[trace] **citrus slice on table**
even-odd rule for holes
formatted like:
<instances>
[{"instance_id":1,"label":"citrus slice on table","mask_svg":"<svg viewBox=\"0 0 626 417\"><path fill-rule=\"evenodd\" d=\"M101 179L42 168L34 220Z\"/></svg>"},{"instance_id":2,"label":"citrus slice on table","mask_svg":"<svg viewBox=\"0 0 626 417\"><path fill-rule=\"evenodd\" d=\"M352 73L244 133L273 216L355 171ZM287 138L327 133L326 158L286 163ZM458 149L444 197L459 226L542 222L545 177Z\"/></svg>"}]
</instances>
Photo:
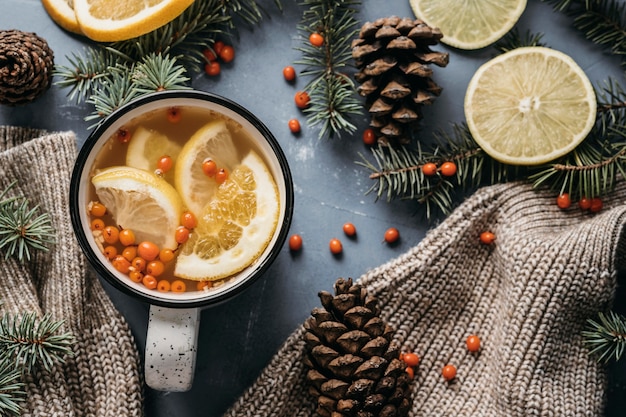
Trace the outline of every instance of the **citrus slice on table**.
<instances>
[{"instance_id":1,"label":"citrus slice on table","mask_svg":"<svg viewBox=\"0 0 626 417\"><path fill-rule=\"evenodd\" d=\"M103 42L121 41L137 37L150 32L170 22L180 15L195 0L145 0L139 1L117 0L73 0L73 7L82 33L93 40Z\"/></svg>"},{"instance_id":2,"label":"citrus slice on table","mask_svg":"<svg viewBox=\"0 0 626 417\"><path fill-rule=\"evenodd\" d=\"M42 4L49 16L60 26L64 29L74 33L81 34L81 31L73 7L73 0L42 0Z\"/></svg>"},{"instance_id":3,"label":"citrus slice on table","mask_svg":"<svg viewBox=\"0 0 626 417\"><path fill-rule=\"evenodd\" d=\"M470 82L465 96L464 109L468 127L474 139L485 152L500 162L516 165L536 165L551 161L568 153L584 140L594 125L596 117L596 97L593 87L582 69L568 56L561 52L545 47L525 47L515 49L486 62L476 72Z\"/></svg>"},{"instance_id":4,"label":"citrus slice on table","mask_svg":"<svg viewBox=\"0 0 626 417\"><path fill-rule=\"evenodd\" d=\"M271 240L278 223L280 205L276 183L264 162L254 151L251 151L233 171L226 181L220 185L215 195L202 211L198 219L198 223L190 238L182 247L178 257L174 272L175 276L195 280L216 280L228 277L244 269L254 262L265 249Z\"/></svg>"},{"instance_id":5,"label":"citrus slice on table","mask_svg":"<svg viewBox=\"0 0 626 417\"><path fill-rule=\"evenodd\" d=\"M111 212L116 224L125 229L133 230L137 242L146 241L151 241L161 248L175 249L177 245L175 238L175 231L178 226L182 212L182 203L175 189L166 181L154 174L139 169L122 166L106 168L99 172L91 179L99 200Z\"/></svg>"},{"instance_id":6,"label":"citrus slice on table","mask_svg":"<svg viewBox=\"0 0 626 417\"><path fill-rule=\"evenodd\" d=\"M202 209L206 205L217 190L218 185L214 177L209 177L203 172L202 165L205 160L210 159L214 161L218 168L224 168L229 172L237 165L239 157L230 132L224 120L214 120L201 127L185 144L178 156L175 171L175 185L187 209L198 215Z\"/></svg>"},{"instance_id":7,"label":"citrus slice on table","mask_svg":"<svg viewBox=\"0 0 626 417\"><path fill-rule=\"evenodd\" d=\"M410 0L411 6L416 16L430 26L439 28L443 35L441 42L460 49L471 50L485 47L495 42L507 33L518 21L526 6L526 0Z\"/></svg>"},{"instance_id":8,"label":"citrus slice on table","mask_svg":"<svg viewBox=\"0 0 626 417\"><path fill-rule=\"evenodd\" d=\"M126 157L126 165L153 173L156 171L159 159L166 155L172 158L174 164L172 168L169 172L165 173L164 178L173 184L176 161L181 150L182 146L168 138L168 136L152 129L147 129L143 127L139 127L133 133L128 145Z\"/></svg>"}]
</instances>

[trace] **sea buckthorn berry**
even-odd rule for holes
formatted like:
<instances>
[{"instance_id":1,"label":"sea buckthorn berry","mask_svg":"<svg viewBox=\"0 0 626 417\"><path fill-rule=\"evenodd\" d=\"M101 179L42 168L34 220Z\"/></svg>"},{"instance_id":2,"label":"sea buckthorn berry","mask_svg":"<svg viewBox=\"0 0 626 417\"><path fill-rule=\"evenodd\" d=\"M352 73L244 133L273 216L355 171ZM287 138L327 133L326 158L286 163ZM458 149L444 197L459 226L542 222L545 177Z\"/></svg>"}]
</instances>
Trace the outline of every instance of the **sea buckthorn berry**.
<instances>
[{"instance_id":1,"label":"sea buckthorn berry","mask_svg":"<svg viewBox=\"0 0 626 417\"><path fill-rule=\"evenodd\" d=\"M414 353L405 353L402 355L402 359L406 365L410 367L415 367L419 365L420 359L418 355Z\"/></svg>"},{"instance_id":2,"label":"sea buckthorn berry","mask_svg":"<svg viewBox=\"0 0 626 417\"><path fill-rule=\"evenodd\" d=\"M124 229L119 232L119 241L122 245L127 246L133 245L135 242L135 235L133 231L129 229Z\"/></svg>"},{"instance_id":3,"label":"sea buckthorn berry","mask_svg":"<svg viewBox=\"0 0 626 417\"><path fill-rule=\"evenodd\" d=\"M157 279L153 276L147 274L143 276L142 281L143 284L146 288L151 289L155 289L157 286Z\"/></svg>"},{"instance_id":4,"label":"sea buckthorn berry","mask_svg":"<svg viewBox=\"0 0 626 417\"><path fill-rule=\"evenodd\" d=\"M197 218L192 212L186 211L181 215L181 225L185 226L186 228L191 229L195 228L197 225Z\"/></svg>"},{"instance_id":5,"label":"sea buckthorn berry","mask_svg":"<svg viewBox=\"0 0 626 417\"><path fill-rule=\"evenodd\" d=\"M291 81L295 80L296 76L296 72L293 66L285 66L283 69L283 75L286 81Z\"/></svg>"},{"instance_id":6,"label":"sea buckthorn berry","mask_svg":"<svg viewBox=\"0 0 626 417\"><path fill-rule=\"evenodd\" d=\"M167 263L171 261L175 258L175 254L173 250L165 248L161 250L159 254L159 260L165 263Z\"/></svg>"},{"instance_id":7,"label":"sea buckthorn berry","mask_svg":"<svg viewBox=\"0 0 626 417\"><path fill-rule=\"evenodd\" d=\"M434 163L430 162L423 165L422 166L422 173L426 176L432 176L436 174L437 172L437 165Z\"/></svg>"},{"instance_id":8,"label":"sea buckthorn berry","mask_svg":"<svg viewBox=\"0 0 626 417\"><path fill-rule=\"evenodd\" d=\"M127 143L129 142L131 138L131 134L129 130L125 128L119 128L116 134L117 140L121 143Z\"/></svg>"},{"instance_id":9,"label":"sea buckthorn berry","mask_svg":"<svg viewBox=\"0 0 626 417\"><path fill-rule=\"evenodd\" d=\"M228 177L228 171L224 168L220 168L215 175L215 179L218 184L221 184L225 182Z\"/></svg>"},{"instance_id":10,"label":"sea buckthorn berry","mask_svg":"<svg viewBox=\"0 0 626 417\"><path fill-rule=\"evenodd\" d=\"M112 260L112 264L115 269L120 272L124 274L128 274L129 270L130 272L131 263L121 255L116 255Z\"/></svg>"},{"instance_id":11,"label":"sea buckthorn berry","mask_svg":"<svg viewBox=\"0 0 626 417\"><path fill-rule=\"evenodd\" d=\"M453 162L449 161L442 164L441 163L440 171L443 176L445 176L450 177L455 175L457 171L457 165Z\"/></svg>"},{"instance_id":12,"label":"sea buckthorn berry","mask_svg":"<svg viewBox=\"0 0 626 417\"><path fill-rule=\"evenodd\" d=\"M342 253L343 248L340 240L336 238L334 238L330 240L329 244L329 248L332 254L336 255Z\"/></svg>"},{"instance_id":13,"label":"sea buckthorn berry","mask_svg":"<svg viewBox=\"0 0 626 417\"><path fill-rule=\"evenodd\" d=\"M152 275L156 277L162 275L165 270L165 268L164 263L159 260L153 260L155 261L150 261L146 266L146 273Z\"/></svg>"},{"instance_id":14,"label":"sea buckthorn berry","mask_svg":"<svg viewBox=\"0 0 626 417\"><path fill-rule=\"evenodd\" d=\"M202 291L207 290L213 286L212 281L198 281L196 285L196 289L199 291Z\"/></svg>"},{"instance_id":15,"label":"sea buckthorn berry","mask_svg":"<svg viewBox=\"0 0 626 417\"><path fill-rule=\"evenodd\" d=\"M596 197L591 199L591 202L589 210L595 213L601 211L603 207L603 202L600 198Z\"/></svg>"},{"instance_id":16,"label":"sea buckthorn berry","mask_svg":"<svg viewBox=\"0 0 626 417\"><path fill-rule=\"evenodd\" d=\"M324 37L320 34L316 32L310 34L309 39L310 43L314 46L319 47L323 45L324 43Z\"/></svg>"},{"instance_id":17,"label":"sea buckthorn berry","mask_svg":"<svg viewBox=\"0 0 626 417\"><path fill-rule=\"evenodd\" d=\"M128 260L131 261L135 258L137 257L137 247L135 246L128 246L124 248L122 252L122 256Z\"/></svg>"},{"instance_id":18,"label":"sea buckthorn berry","mask_svg":"<svg viewBox=\"0 0 626 417\"><path fill-rule=\"evenodd\" d=\"M309 94L305 91L299 91L295 93L294 99L295 103L298 108L303 109L307 108L310 102L310 98Z\"/></svg>"},{"instance_id":19,"label":"sea buckthorn berry","mask_svg":"<svg viewBox=\"0 0 626 417\"><path fill-rule=\"evenodd\" d=\"M134 270L130 270L128 274L129 278L134 282L138 283L142 281L144 275L142 272L132 269Z\"/></svg>"},{"instance_id":20,"label":"sea buckthorn berry","mask_svg":"<svg viewBox=\"0 0 626 417\"><path fill-rule=\"evenodd\" d=\"M235 55L235 51L232 45L225 45L217 52L219 57L223 62L228 63L232 62L234 59Z\"/></svg>"},{"instance_id":21,"label":"sea buckthorn berry","mask_svg":"<svg viewBox=\"0 0 626 417\"><path fill-rule=\"evenodd\" d=\"M131 265L137 270L141 272L145 271L147 265L147 261L143 258L139 256L136 257L131 260Z\"/></svg>"},{"instance_id":22,"label":"sea buckthorn berry","mask_svg":"<svg viewBox=\"0 0 626 417\"><path fill-rule=\"evenodd\" d=\"M348 222L343 225L343 230L346 235L351 237L356 235L356 229L355 225L349 222Z\"/></svg>"},{"instance_id":23,"label":"sea buckthorn berry","mask_svg":"<svg viewBox=\"0 0 626 417\"><path fill-rule=\"evenodd\" d=\"M157 290L160 292L169 292L171 287L171 286L170 282L164 279L163 280L159 280L157 284Z\"/></svg>"},{"instance_id":24,"label":"sea buckthorn berry","mask_svg":"<svg viewBox=\"0 0 626 417\"><path fill-rule=\"evenodd\" d=\"M225 45L225 44L223 41L219 40L215 42L213 46L213 49L218 55Z\"/></svg>"},{"instance_id":25,"label":"sea buckthorn berry","mask_svg":"<svg viewBox=\"0 0 626 417\"><path fill-rule=\"evenodd\" d=\"M181 280L174 280L171 284L171 291L174 292L178 293L182 293L186 291L186 284Z\"/></svg>"},{"instance_id":26,"label":"sea buckthorn berry","mask_svg":"<svg viewBox=\"0 0 626 417\"><path fill-rule=\"evenodd\" d=\"M301 129L301 126L299 120L294 118L295 119L291 119L288 121L288 125L291 132L295 134L300 133Z\"/></svg>"},{"instance_id":27,"label":"sea buckthorn berry","mask_svg":"<svg viewBox=\"0 0 626 417\"><path fill-rule=\"evenodd\" d=\"M570 207L571 205L571 201L570 197L568 193L562 193L557 197L556 202L558 207L562 209L566 209Z\"/></svg>"},{"instance_id":28,"label":"sea buckthorn berry","mask_svg":"<svg viewBox=\"0 0 626 417\"><path fill-rule=\"evenodd\" d=\"M302 249L303 241L301 236L297 234L295 234L289 237L289 249L292 251L299 251Z\"/></svg>"},{"instance_id":29,"label":"sea buckthorn berry","mask_svg":"<svg viewBox=\"0 0 626 417\"><path fill-rule=\"evenodd\" d=\"M111 245L104 248L104 255L110 260L114 258L118 255L118 251L116 247Z\"/></svg>"},{"instance_id":30,"label":"sea buckthorn berry","mask_svg":"<svg viewBox=\"0 0 626 417\"><path fill-rule=\"evenodd\" d=\"M217 56L215 51L212 49L207 47L202 52L208 62L213 62L217 60Z\"/></svg>"},{"instance_id":31,"label":"sea buckthorn berry","mask_svg":"<svg viewBox=\"0 0 626 417\"><path fill-rule=\"evenodd\" d=\"M219 63L220 62L214 61L213 62L209 62L204 66L204 70L207 75L211 76L215 76L219 75L221 71L221 67Z\"/></svg>"},{"instance_id":32,"label":"sea buckthorn berry","mask_svg":"<svg viewBox=\"0 0 626 417\"><path fill-rule=\"evenodd\" d=\"M119 230L117 227L113 226L106 226L104 227L102 236L106 243L113 244L117 243L119 238Z\"/></svg>"},{"instance_id":33,"label":"sea buckthorn berry","mask_svg":"<svg viewBox=\"0 0 626 417\"><path fill-rule=\"evenodd\" d=\"M590 199L586 197L581 197L578 203L579 207L583 210L587 210L591 208L591 199Z\"/></svg>"},{"instance_id":34,"label":"sea buckthorn berry","mask_svg":"<svg viewBox=\"0 0 626 417\"><path fill-rule=\"evenodd\" d=\"M390 227L385 231L384 236L384 241L388 243L392 243L397 242L400 236L398 229L394 227Z\"/></svg>"},{"instance_id":35,"label":"sea buckthorn berry","mask_svg":"<svg viewBox=\"0 0 626 417\"><path fill-rule=\"evenodd\" d=\"M106 213L106 207L101 203L97 202L93 202L90 206L90 210L89 210L91 215L97 217L101 217L105 215Z\"/></svg>"},{"instance_id":36,"label":"sea buckthorn berry","mask_svg":"<svg viewBox=\"0 0 626 417\"><path fill-rule=\"evenodd\" d=\"M409 366L408 365L405 369L405 371L407 374L409 378L409 379L413 380L415 376L415 372L413 368Z\"/></svg>"},{"instance_id":37,"label":"sea buckthorn berry","mask_svg":"<svg viewBox=\"0 0 626 417\"><path fill-rule=\"evenodd\" d=\"M466 342L467 349L471 352L476 352L480 350L481 343L480 338L476 335L471 335L467 337Z\"/></svg>"},{"instance_id":38,"label":"sea buckthorn berry","mask_svg":"<svg viewBox=\"0 0 626 417\"><path fill-rule=\"evenodd\" d=\"M190 234L190 230L187 228L183 226L178 226L175 231L175 239L177 243L182 244L186 242L189 238Z\"/></svg>"},{"instance_id":39,"label":"sea buckthorn berry","mask_svg":"<svg viewBox=\"0 0 626 417\"><path fill-rule=\"evenodd\" d=\"M99 218L98 218L91 220L91 230L102 230L105 228L105 224L103 220Z\"/></svg>"},{"instance_id":40,"label":"sea buckthorn berry","mask_svg":"<svg viewBox=\"0 0 626 417\"><path fill-rule=\"evenodd\" d=\"M157 169L159 169L162 173L166 173L172 169L173 165L173 159L168 155L163 155L157 162Z\"/></svg>"},{"instance_id":41,"label":"sea buckthorn berry","mask_svg":"<svg viewBox=\"0 0 626 417\"><path fill-rule=\"evenodd\" d=\"M489 231L486 231L481 233L479 238L480 242L486 245L490 245L491 244L495 241L496 237L493 233Z\"/></svg>"},{"instance_id":42,"label":"sea buckthorn berry","mask_svg":"<svg viewBox=\"0 0 626 417\"><path fill-rule=\"evenodd\" d=\"M147 261L151 261L157 258L159 254L160 250L156 244L152 242L148 241L140 242L137 248L138 252L138 255Z\"/></svg>"},{"instance_id":43,"label":"sea buckthorn berry","mask_svg":"<svg viewBox=\"0 0 626 417\"><path fill-rule=\"evenodd\" d=\"M215 176L218 171L217 166L217 165L214 160L209 159L205 159L202 164L202 169L205 175L211 177Z\"/></svg>"},{"instance_id":44,"label":"sea buckthorn berry","mask_svg":"<svg viewBox=\"0 0 626 417\"><path fill-rule=\"evenodd\" d=\"M455 378L456 377L456 373L457 371L455 366L450 364L447 365L442 368L442 376L443 376L445 380L449 381Z\"/></svg>"},{"instance_id":45,"label":"sea buckthorn berry","mask_svg":"<svg viewBox=\"0 0 626 417\"><path fill-rule=\"evenodd\" d=\"M169 107L167 110L167 118L170 123L178 123L182 119L182 115L181 111L179 107L173 106L174 107Z\"/></svg>"},{"instance_id":46,"label":"sea buckthorn berry","mask_svg":"<svg viewBox=\"0 0 626 417\"><path fill-rule=\"evenodd\" d=\"M375 132L372 128L368 128L363 131L362 138L364 144L370 146L374 145L376 142L376 136Z\"/></svg>"}]
</instances>

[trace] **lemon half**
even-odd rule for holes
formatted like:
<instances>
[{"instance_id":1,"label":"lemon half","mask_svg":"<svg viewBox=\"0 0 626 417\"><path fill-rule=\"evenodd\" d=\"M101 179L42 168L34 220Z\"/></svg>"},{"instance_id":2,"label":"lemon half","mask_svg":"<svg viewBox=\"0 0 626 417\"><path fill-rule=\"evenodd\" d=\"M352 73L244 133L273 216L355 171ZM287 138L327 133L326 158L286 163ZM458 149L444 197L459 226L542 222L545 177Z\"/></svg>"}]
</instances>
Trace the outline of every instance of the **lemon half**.
<instances>
[{"instance_id":1,"label":"lemon half","mask_svg":"<svg viewBox=\"0 0 626 417\"><path fill-rule=\"evenodd\" d=\"M545 47L526 47L515 49L490 60L478 69L469 83L464 102L465 115L470 132L480 147L488 154L500 162L516 165L536 165L551 161L568 153L584 140L594 125L596 118L596 96L592 85L581 68L567 54Z\"/></svg>"}]
</instances>

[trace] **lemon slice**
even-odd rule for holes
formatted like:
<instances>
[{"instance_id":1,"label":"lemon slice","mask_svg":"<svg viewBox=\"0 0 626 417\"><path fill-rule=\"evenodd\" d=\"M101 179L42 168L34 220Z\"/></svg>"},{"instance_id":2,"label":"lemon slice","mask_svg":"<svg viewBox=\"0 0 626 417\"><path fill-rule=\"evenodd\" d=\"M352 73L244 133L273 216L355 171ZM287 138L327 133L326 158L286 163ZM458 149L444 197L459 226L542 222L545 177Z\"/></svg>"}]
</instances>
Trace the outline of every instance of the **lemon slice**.
<instances>
[{"instance_id":1,"label":"lemon slice","mask_svg":"<svg viewBox=\"0 0 626 417\"><path fill-rule=\"evenodd\" d=\"M277 225L279 213L278 191L274 180L262 159L252 150L233 171L227 180L219 188L212 200L206 205L190 238L182 247L173 273L178 277L196 280L216 280L231 276L242 270L254 262L267 246L271 240Z\"/></svg>"},{"instance_id":2,"label":"lemon slice","mask_svg":"<svg viewBox=\"0 0 626 417\"><path fill-rule=\"evenodd\" d=\"M81 32L73 7L73 0L42 0L42 4L49 16L60 26L64 29L74 33L81 34Z\"/></svg>"},{"instance_id":3,"label":"lemon slice","mask_svg":"<svg viewBox=\"0 0 626 417\"><path fill-rule=\"evenodd\" d=\"M495 42L507 33L518 21L526 6L526 0L410 0L411 6L416 16L421 19L430 26L439 28L443 35L441 42L460 49L471 50L485 47Z\"/></svg>"},{"instance_id":4,"label":"lemon slice","mask_svg":"<svg viewBox=\"0 0 626 417\"><path fill-rule=\"evenodd\" d=\"M237 165L239 158L231 135L224 120L215 120L208 123L197 131L183 147L178 157L175 172L175 185L187 209L198 215L202 209L209 201L216 191L218 186L214 178L206 176L202 169L202 163L206 158L214 160L219 168L225 168L229 172Z\"/></svg>"},{"instance_id":5,"label":"lemon slice","mask_svg":"<svg viewBox=\"0 0 626 417\"><path fill-rule=\"evenodd\" d=\"M182 203L175 189L163 179L151 173L135 168L120 166L105 169L96 174L91 180L99 199L112 214L117 225L133 231L137 241L151 241L161 248L175 249L177 245L175 238L175 231L179 223L182 212Z\"/></svg>"},{"instance_id":6,"label":"lemon slice","mask_svg":"<svg viewBox=\"0 0 626 417\"><path fill-rule=\"evenodd\" d=\"M570 57L558 51L543 47L526 47L512 50L485 63L476 72L470 82L465 96L464 109L469 130L480 147L488 154L500 162L516 165L535 165L549 162L571 151L588 135L596 120L596 98L593 87L583 71Z\"/></svg>"},{"instance_id":7,"label":"lemon slice","mask_svg":"<svg viewBox=\"0 0 626 417\"><path fill-rule=\"evenodd\" d=\"M82 33L93 40L103 42L121 41L141 36L162 26L179 16L195 0L144 0L140 1L118 0L73 0L74 11Z\"/></svg>"},{"instance_id":8,"label":"lemon slice","mask_svg":"<svg viewBox=\"0 0 626 417\"><path fill-rule=\"evenodd\" d=\"M165 174L164 178L173 185L175 164L182 147L178 144L169 139L166 135L154 130L139 127L133 133L127 149L126 160L126 165L153 173L156 172L158 161L162 156L167 155L171 157L174 163L172 169Z\"/></svg>"}]
</instances>

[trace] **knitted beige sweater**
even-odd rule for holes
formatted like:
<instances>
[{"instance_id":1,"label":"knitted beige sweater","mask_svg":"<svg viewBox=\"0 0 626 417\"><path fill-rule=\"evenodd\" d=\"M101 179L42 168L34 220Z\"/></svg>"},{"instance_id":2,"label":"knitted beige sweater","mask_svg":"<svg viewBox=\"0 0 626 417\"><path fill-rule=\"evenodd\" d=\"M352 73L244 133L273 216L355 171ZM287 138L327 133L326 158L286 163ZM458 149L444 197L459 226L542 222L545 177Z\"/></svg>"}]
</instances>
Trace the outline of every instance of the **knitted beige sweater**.
<instances>
[{"instance_id":1,"label":"knitted beige sweater","mask_svg":"<svg viewBox=\"0 0 626 417\"><path fill-rule=\"evenodd\" d=\"M113 305L97 279L88 267L73 234L69 214L69 185L71 172L76 156L75 136L71 133L49 133L38 130L9 127L0 127L0 191L16 180L10 194L29 198L31 208L39 204L42 211L50 214L56 232L56 243L49 252L36 252L33 261L21 263L14 258L4 259L4 253L0 253L0 300L2 313L21 314L25 313L50 314L53 320L65 320L64 331L71 331L77 340L73 348L75 355L66 359L66 364L56 364L50 372L40 370L27 380L27 402L23 404L22 416L95 417L142 416L142 385L139 372L138 354L128 325Z\"/></svg>"},{"instance_id":2,"label":"knitted beige sweater","mask_svg":"<svg viewBox=\"0 0 626 417\"><path fill-rule=\"evenodd\" d=\"M497 185L481 189L468 199L418 245L401 256L364 274L359 281L378 297L382 317L396 329L395 338L405 350L417 352L422 357L413 384L413 406L410 416L491 417L552 416L601 416L603 411L606 383L605 372L583 345L581 334L587 319L610 307L614 296L618 268L626 267L626 247L623 227L626 222L626 185L622 181L612 196L604 201L605 208L598 214L584 213L576 207L566 210L557 208L553 194L538 193L525 184ZM316 407L306 388L302 360L304 349L301 326L288 339L257 380L225 415L230 416L281 417L312 416ZM465 337L475 332L483 340L479 354L471 354L465 346ZM456 364L458 370L456 379L447 384L441 376L442 367L448 363ZM485 229L494 232L497 240L490 247L479 243L478 237Z\"/></svg>"}]
</instances>

